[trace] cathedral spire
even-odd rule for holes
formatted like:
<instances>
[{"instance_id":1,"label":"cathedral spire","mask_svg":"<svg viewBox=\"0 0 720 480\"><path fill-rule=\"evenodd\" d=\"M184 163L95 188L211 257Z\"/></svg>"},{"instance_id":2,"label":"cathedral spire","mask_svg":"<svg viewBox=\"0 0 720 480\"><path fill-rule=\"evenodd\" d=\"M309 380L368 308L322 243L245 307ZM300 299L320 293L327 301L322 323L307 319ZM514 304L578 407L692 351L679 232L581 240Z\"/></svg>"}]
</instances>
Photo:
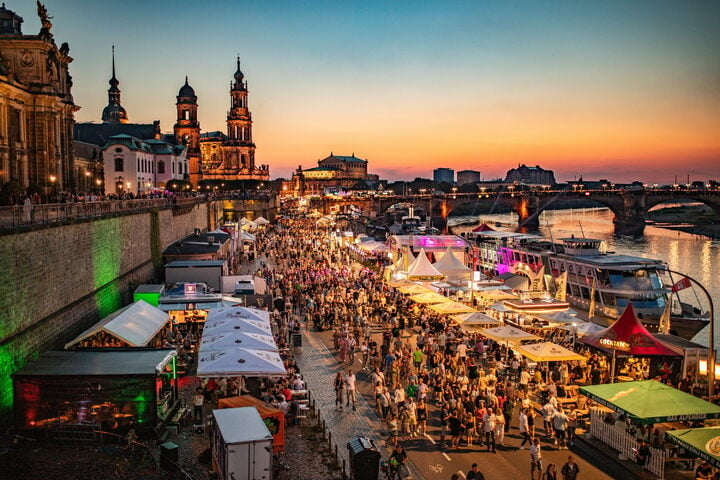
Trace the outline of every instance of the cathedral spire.
<instances>
[{"instance_id":1,"label":"cathedral spire","mask_svg":"<svg viewBox=\"0 0 720 480\"><path fill-rule=\"evenodd\" d=\"M118 88L119 82L116 77L115 62L115 48L113 44L112 49L112 76L109 81L110 87L108 90L108 105L103 109L102 116L102 121L105 123L127 123L128 121L127 113L121 105L121 90Z\"/></svg>"}]
</instances>

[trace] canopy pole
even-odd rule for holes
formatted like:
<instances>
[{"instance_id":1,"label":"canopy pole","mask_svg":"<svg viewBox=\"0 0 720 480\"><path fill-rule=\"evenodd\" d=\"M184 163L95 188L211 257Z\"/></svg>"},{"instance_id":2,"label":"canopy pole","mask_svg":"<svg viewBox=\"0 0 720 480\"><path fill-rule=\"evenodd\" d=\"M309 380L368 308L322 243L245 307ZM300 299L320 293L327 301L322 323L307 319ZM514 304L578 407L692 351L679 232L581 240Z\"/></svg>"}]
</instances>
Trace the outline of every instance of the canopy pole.
<instances>
[{"instance_id":1,"label":"canopy pole","mask_svg":"<svg viewBox=\"0 0 720 480\"><path fill-rule=\"evenodd\" d=\"M611 373L611 379L610 383L615 383L615 379L616 359L616 349L612 349L613 355L612 353Z\"/></svg>"}]
</instances>

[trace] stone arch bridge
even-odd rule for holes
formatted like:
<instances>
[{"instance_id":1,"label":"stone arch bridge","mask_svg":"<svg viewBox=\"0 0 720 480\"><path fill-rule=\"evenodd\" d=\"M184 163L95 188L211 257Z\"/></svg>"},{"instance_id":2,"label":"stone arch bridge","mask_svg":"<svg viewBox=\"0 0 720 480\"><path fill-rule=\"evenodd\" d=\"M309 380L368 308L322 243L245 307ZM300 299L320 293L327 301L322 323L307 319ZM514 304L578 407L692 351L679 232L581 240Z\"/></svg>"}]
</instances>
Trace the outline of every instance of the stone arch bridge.
<instances>
[{"instance_id":1,"label":"stone arch bridge","mask_svg":"<svg viewBox=\"0 0 720 480\"><path fill-rule=\"evenodd\" d=\"M649 189L627 190L610 189L605 190L551 190L520 192L497 192L462 194L450 194L440 197L428 195L388 195L369 197L335 198L327 197L315 200L311 205L326 214L338 209L342 212L352 205L360 209L363 215L370 217L382 215L390 206L399 203L410 203L423 208L432 216L434 225L445 224L447 218L454 209L462 205L472 205L476 207L478 215L494 211L501 207L504 211L511 210L518 214L519 229L533 231L539 228L539 216L542 211L563 200L589 200L600 204L610 209L613 213L616 234L642 235L648 210L659 204L690 200L705 204L720 216L720 190L661 190Z\"/></svg>"}]
</instances>

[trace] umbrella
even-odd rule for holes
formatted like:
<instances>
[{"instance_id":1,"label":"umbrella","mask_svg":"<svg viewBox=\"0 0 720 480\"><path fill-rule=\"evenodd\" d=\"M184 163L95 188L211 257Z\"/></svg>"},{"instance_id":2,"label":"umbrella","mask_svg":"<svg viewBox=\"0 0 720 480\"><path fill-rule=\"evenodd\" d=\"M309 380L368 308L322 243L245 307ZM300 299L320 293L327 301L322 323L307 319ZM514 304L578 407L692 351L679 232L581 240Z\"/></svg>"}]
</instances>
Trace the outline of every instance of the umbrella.
<instances>
[{"instance_id":1,"label":"umbrella","mask_svg":"<svg viewBox=\"0 0 720 480\"><path fill-rule=\"evenodd\" d=\"M503 323L502 322L483 313L475 311L475 312L459 314L451 317L456 323L460 324L463 328L467 327L478 327L497 326Z\"/></svg>"},{"instance_id":2,"label":"umbrella","mask_svg":"<svg viewBox=\"0 0 720 480\"><path fill-rule=\"evenodd\" d=\"M454 302L449 302L441 303L430 305L429 308L436 312L440 314L452 314L467 313L471 313L476 311L475 309L462 303L458 302Z\"/></svg>"},{"instance_id":3,"label":"umbrella","mask_svg":"<svg viewBox=\"0 0 720 480\"><path fill-rule=\"evenodd\" d=\"M576 334L579 336L587 335L591 335L601 331L605 329L605 327L599 325L591 322L579 322L574 328L573 325L563 325L561 328L565 330L571 331L575 328Z\"/></svg>"},{"instance_id":4,"label":"umbrella","mask_svg":"<svg viewBox=\"0 0 720 480\"><path fill-rule=\"evenodd\" d=\"M432 292L434 293L426 293L415 295L410 297L410 299L417 303L429 304L436 303L450 302L450 299L442 295Z\"/></svg>"},{"instance_id":5,"label":"umbrella","mask_svg":"<svg viewBox=\"0 0 720 480\"><path fill-rule=\"evenodd\" d=\"M398 288L402 294L414 295L426 293L434 293L433 290L423 286L415 284L406 286Z\"/></svg>"},{"instance_id":6,"label":"umbrella","mask_svg":"<svg viewBox=\"0 0 720 480\"><path fill-rule=\"evenodd\" d=\"M642 423L650 424L672 421L702 420L708 418L720 418L720 407L704 400L654 380L606 384L580 387L580 393L605 406L619 412L624 413Z\"/></svg>"},{"instance_id":7,"label":"umbrella","mask_svg":"<svg viewBox=\"0 0 720 480\"><path fill-rule=\"evenodd\" d=\"M665 432L668 440L684 448L700 458L707 461L715 468L720 468L720 432L720 428L716 427L706 427L708 428L685 429Z\"/></svg>"},{"instance_id":8,"label":"umbrella","mask_svg":"<svg viewBox=\"0 0 720 480\"><path fill-rule=\"evenodd\" d=\"M225 319L209 322L207 320L202 334L215 335L224 333L235 332L253 333L261 335L273 335L270 326L263 322L258 320L230 319Z\"/></svg>"},{"instance_id":9,"label":"umbrella","mask_svg":"<svg viewBox=\"0 0 720 480\"><path fill-rule=\"evenodd\" d=\"M515 350L520 354L536 362L564 361L565 360L585 360L585 357L559 345L549 342L542 342L540 343L528 344L515 347Z\"/></svg>"},{"instance_id":10,"label":"umbrella","mask_svg":"<svg viewBox=\"0 0 720 480\"><path fill-rule=\"evenodd\" d=\"M241 348L272 351L278 351L277 346L272 336L258 334L246 332L233 331L232 332L215 335L204 336L200 345L200 352L205 353L210 351L231 349L240 347Z\"/></svg>"},{"instance_id":11,"label":"umbrella","mask_svg":"<svg viewBox=\"0 0 720 480\"><path fill-rule=\"evenodd\" d=\"M281 377L288 375L282 360L277 352L236 348L231 350L200 352L197 373L197 377L230 377L239 376L254 377L277 376Z\"/></svg>"},{"instance_id":12,"label":"umbrella","mask_svg":"<svg viewBox=\"0 0 720 480\"><path fill-rule=\"evenodd\" d=\"M507 325L503 326L483 329L481 333L485 336L494 340L507 342L518 343L527 340L538 340L541 338L517 328Z\"/></svg>"}]
</instances>

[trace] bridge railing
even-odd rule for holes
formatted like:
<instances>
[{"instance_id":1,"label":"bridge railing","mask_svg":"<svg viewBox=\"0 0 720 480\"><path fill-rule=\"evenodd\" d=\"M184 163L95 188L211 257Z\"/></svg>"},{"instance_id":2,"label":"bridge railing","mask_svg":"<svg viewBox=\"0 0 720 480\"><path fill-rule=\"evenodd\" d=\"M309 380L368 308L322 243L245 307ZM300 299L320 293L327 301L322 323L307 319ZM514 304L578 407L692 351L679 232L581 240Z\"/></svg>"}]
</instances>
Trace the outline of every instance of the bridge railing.
<instances>
[{"instance_id":1,"label":"bridge railing","mask_svg":"<svg viewBox=\"0 0 720 480\"><path fill-rule=\"evenodd\" d=\"M84 220L108 216L146 211L161 208L168 208L178 205L188 205L206 201L205 197L180 197L178 198L164 198L121 200L52 204L24 205L4 207L0 207L0 229L5 231L28 226L49 224L80 220Z\"/></svg>"}]
</instances>

